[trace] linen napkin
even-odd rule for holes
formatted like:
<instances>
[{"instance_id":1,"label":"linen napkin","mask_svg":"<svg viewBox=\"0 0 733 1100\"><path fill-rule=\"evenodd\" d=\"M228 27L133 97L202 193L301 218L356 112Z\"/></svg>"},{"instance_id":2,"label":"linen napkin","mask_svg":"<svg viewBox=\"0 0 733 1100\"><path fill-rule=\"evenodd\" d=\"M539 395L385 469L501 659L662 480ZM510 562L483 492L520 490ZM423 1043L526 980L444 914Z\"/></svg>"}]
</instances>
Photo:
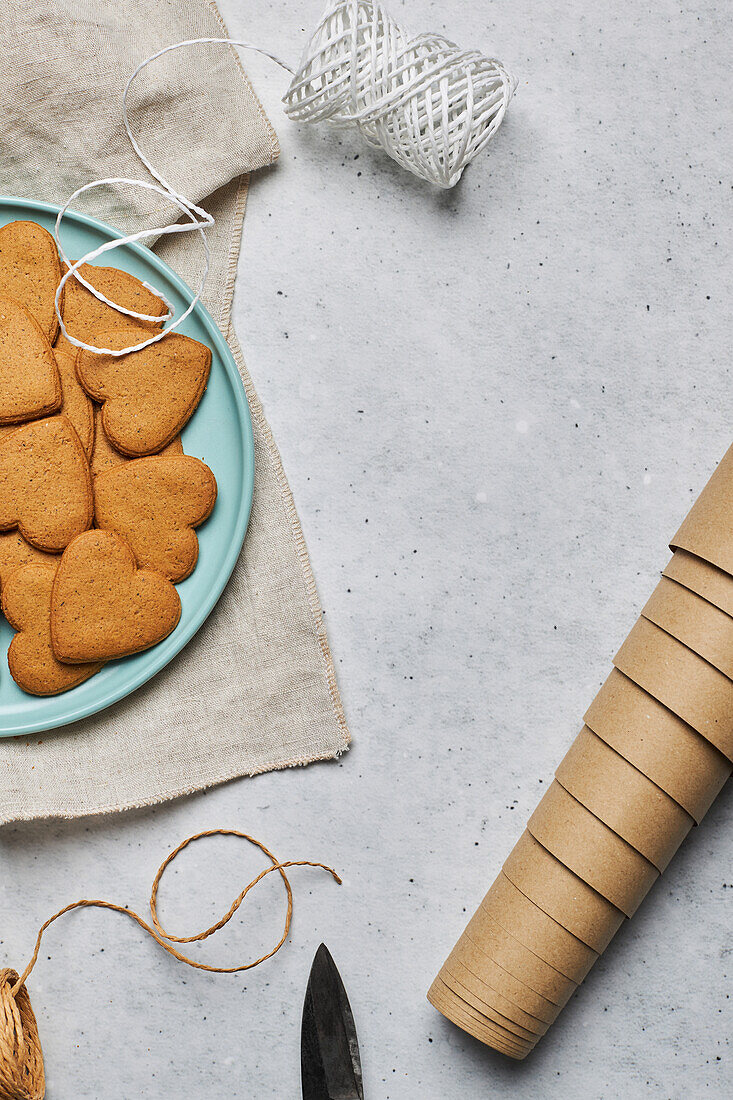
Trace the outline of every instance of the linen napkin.
<instances>
[{"instance_id":1,"label":"linen napkin","mask_svg":"<svg viewBox=\"0 0 733 1100\"><path fill-rule=\"evenodd\" d=\"M0 823L51 816L72 817L137 807L173 798L237 777L333 757L347 749L349 737L315 585L297 514L276 446L231 326L230 315L249 172L274 162L279 152L276 136L241 67L236 51L223 46L198 46L164 56L142 74L131 95L131 124L142 148L174 188L215 214L216 226L209 234L212 262L204 299L231 346L244 382L253 421L256 471L252 515L242 554L222 598L198 634L165 670L127 699L96 716L52 733L0 740ZM121 99L125 80L139 63L161 47L188 38L226 36L226 28L211 0L129 0L29 0L5 8L0 96L0 162L3 193L60 203L82 184L106 176L147 177L122 128ZM77 206L126 232L162 225L177 218L177 210L149 192L113 184ZM200 278L201 244L197 234L163 238L155 250L191 285Z\"/></svg>"}]
</instances>

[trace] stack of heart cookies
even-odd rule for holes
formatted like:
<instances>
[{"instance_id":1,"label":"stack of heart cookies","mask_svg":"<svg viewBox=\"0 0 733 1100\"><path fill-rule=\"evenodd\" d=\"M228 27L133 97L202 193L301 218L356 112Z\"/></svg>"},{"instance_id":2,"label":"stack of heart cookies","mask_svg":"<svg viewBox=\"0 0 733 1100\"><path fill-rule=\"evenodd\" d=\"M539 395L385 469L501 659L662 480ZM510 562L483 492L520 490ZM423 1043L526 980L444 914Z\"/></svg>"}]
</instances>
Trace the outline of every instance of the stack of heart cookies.
<instances>
[{"instance_id":1,"label":"stack of heart cookies","mask_svg":"<svg viewBox=\"0 0 733 1100\"><path fill-rule=\"evenodd\" d=\"M14 222L0 229L0 599L3 613L16 632L8 648L8 666L18 686L31 694L50 695L71 689L98 671L105 662L143 651L167 638L179 621L182 606L175 585L190 575L199 557L196 529L211 514L218 491L213 473L200 459L184 454L180 434L206 389L212 358L210 348L174 332L147 348L120 356L79 350L60 333L54 300L62 272L53 236L34 222ZM72 277L65 285L61 303L63 322L70 336L97 347L118 350L142 341L162 328L162 321L142 320L115 311ZM153 317L162 315L165 306L137 278L117 269L83 265L82 274L89 284L123 307Z\"/></svg>"},{"instance_id":2,"label":"stack of heart cookies","mask_svg":"<svg viewBox=\"0 0 733 1100\"><path fill-rule=\"evenodd\" d=\"M692 827L700 823L733 768L733 452L730 448L671 542L673 556L639 619L614 659L614 668L585 715L584 726L555 773L555 777L512 852L433 983L428 996L435 1007L461 1028L512 1058L523 1059L549 1027L625 919L630 918Z\"/></svg>"}]
</instances>

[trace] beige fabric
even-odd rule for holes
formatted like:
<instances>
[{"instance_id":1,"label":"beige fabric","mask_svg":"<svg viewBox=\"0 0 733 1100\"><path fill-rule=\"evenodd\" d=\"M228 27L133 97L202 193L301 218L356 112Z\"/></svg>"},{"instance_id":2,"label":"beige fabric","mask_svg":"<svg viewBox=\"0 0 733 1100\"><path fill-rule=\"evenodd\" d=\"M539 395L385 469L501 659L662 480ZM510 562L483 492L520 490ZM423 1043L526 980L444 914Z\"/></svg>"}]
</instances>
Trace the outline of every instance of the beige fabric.
<instances>
[{"instance_id":1,"label":"beige fabric","mask_svg":"<svg viewBox=\"0 0 733 1100\"><path fill-rule=\"evenodd\" d=\"M134 125L144 148L178 189L214 212L218 224L210 236L213 262L205 300L233 348L247 391L254 426L256 470L253 512L244 549L223 597L194 640L159 676L126 700L99 715L52 734L0 740L0 822L50 816L69 817L129 808L169 799L235 777L336 756L347 748L349 739L308 556L280 458L229 321L246 192L246 173L274 161L278 141L232 50L202 46L203 54L174 55L142 75L146 85L135 99ZM120 98L125 77L139 61L159 47L181 39L225 34L218 12L207 0L139 0L123 5L114 0L29 0L5 12L0 93L0 161L3 192L59 202L82 183L107 175L146 177L126 142L120 119ZM170 214L154 196L114 188L82 208L122 228L160 225ZM199 274L200 246L193 235L160 241L159 252L189 283Z\"/></svg>"}]
</instances>

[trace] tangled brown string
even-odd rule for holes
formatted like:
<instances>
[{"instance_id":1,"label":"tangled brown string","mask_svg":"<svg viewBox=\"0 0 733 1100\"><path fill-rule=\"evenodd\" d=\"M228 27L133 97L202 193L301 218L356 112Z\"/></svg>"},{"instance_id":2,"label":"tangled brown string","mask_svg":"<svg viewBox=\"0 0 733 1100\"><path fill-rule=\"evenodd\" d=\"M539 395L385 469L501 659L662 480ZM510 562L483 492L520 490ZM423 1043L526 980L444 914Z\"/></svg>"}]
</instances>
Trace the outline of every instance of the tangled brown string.
<instances>
[{"instance_id":1,"label":"tangled brown string","mask_svg":"<svg viewBox=\"0 0 733 1100\"><path fill-rule=\"evenodd\" d=\"M109 909L130 917L166 951L176 959L194 968L214 973L235 973L253 968L275 955L286 941L291 927L293 905L292 888L285 872L286 868L303 866L324 869L340 885L342 880L334 870L322 863L309 861L289 861L281 863L261 842L246 834L235 830L213 829L187 838L166 857L157 872L151 889L150 904L152 926L131 909L101 900L82 899L68 905L49 918L40 928L30 961L20 976L13 969L0 969L0 1100L43 1100L45 1093L45 1078L42 1052L36 1021L25 984L37 961L43 935L49 926L60 917L75 909L89 907ZM166 932L160 922L157 912L158 889L165 871L181 851L196 841L210 836L231 836L243 839L260 849L271 860L271 865L258 874L241 892L224 916L206 930L188 937L179 937ZM280 873L287 895L287 908L284 929L281 937L274 948L254 961L231 967L217 967L199 962L183 954L171 945L202 941L226 925L237 911L247 895L260 881L273 872Z\"/></svg>"}]
</instances>

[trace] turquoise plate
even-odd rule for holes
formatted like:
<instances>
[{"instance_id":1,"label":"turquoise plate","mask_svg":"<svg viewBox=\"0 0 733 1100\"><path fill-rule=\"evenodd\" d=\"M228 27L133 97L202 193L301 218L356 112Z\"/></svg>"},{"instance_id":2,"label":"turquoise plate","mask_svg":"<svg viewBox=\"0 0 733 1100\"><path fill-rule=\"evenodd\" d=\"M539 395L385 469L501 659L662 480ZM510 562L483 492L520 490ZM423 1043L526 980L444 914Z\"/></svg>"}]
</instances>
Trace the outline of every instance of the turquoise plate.
<instances>
[{"instance_id":1,"label":"turquoise plate","mask_svg":"<svg viewBox=\"0 0 733 1100\"><path fill-rule=\"evenodd\" d=\"M178 626L166 640L146 652L111 663L91 679L61 695L43 698L26 695L12 680L5 660L0 668L0 737L51 730L98 712L133 692L167 665L194 635L216 604L235 566L245 535L251 507L254 476L254 449L249 409L236 363L214 320L200 302L179 331L211 347L213 357L209 383L199 407L182 434L185 453L202 458L214 472L220 492L211 518L198 530L200 552L196 571L178 586L183 611ZM118 267L158 287L175 306L178 317L195 295L170 268L145 247L131 243L100 258L100 262ZM69 212L62 223L62 243L67 255L76 258L121 235L111 227L79 213ZM50 204L0 196L0 226L14 220L33 220L52 232L58 208ZM0 624L0 651L5 654L13 633L4 618Z\"/></svg>"}]
</instances>

